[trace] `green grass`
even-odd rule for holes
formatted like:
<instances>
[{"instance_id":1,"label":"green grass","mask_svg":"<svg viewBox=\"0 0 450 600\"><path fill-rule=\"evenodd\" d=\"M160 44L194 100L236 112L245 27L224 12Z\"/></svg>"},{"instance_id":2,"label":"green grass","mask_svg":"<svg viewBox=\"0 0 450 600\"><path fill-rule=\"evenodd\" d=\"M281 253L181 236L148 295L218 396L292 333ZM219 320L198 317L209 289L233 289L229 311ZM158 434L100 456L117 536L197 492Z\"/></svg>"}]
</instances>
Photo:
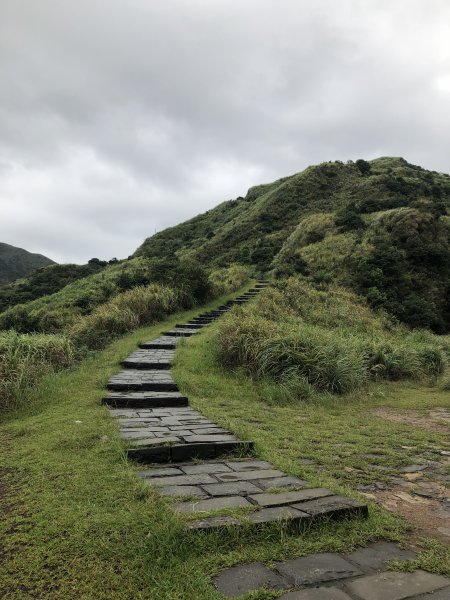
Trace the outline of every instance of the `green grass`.
<instances>
[{"instance_id":1,"label":"green grass","mask_svg":"<svg viewBox=\"0 0 450 600\"><path fill-rule=\"evenodd\" d=\"M224 567L260 559L267 563L319 551L346 551L375 538L404 539L405 526L401 519L372 505L370 519L328 524L295 536L275 526L259 533L248 529L210 534L182 533L182 521L173 514L166 502L136 476L137 468L126 461L114 422L100 403L108 376L118 370L118 362L134 350L138 342L149 339L170 326L200 311L183 312L156 326L140 329L111 344L107 349L84 361L76 370L48 376L30 395L29 404L13 415L6 415L0 430L2 453L0 468L3 496L0 500L3 518L0 527L0 595L11 599L34 598L95 599L216 600L220 598L209 578ZM335 442L353 444L359 449L396 447L399 437L422 445L442 442L442 435L366 418L363 411L372 405L395 404L395 397L381 396L394 390L402 406L448 404L445 394L418 388L416 398L411 397L412 390L389 386L362 398L355 397L333 402L280 406L263 403L264 387L254 385L243 375L225 374L215 366L211 351L215 326L207 331L183 343L176 357L175 377L194 405L242 437L255 440L258 454L291 473L308 477L313 483L327 485L337 492L352 493L353 480L346 480L333 460ZM325 468L319 473L296 461L308 456L321 461ZM343 464L355 464L351 454ZM221 304L224 297L209 306ZM252 598L269 598L261 594Z\"/></svg>"}]
</instances>

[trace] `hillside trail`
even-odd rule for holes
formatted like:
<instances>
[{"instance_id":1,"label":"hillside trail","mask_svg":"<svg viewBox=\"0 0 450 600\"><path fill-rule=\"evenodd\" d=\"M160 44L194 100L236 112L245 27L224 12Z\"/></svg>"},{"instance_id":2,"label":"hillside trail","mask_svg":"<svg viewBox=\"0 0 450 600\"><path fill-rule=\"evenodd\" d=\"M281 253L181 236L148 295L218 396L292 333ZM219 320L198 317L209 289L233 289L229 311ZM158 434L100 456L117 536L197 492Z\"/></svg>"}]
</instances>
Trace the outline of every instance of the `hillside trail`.
<instances>
[{"instance_id":1,"label":"hillside trail","mask_svg":"<svg viewBox=\"0 0 450 600\"><path fill-rule=\"evenodd\" d=\"M121 438L128 442L126 453L129 459L143 465L139 475L165 497L182 522L183 528L204 535L211 531L251 526L258 530L277 524L294 534L325 520L364 518L369 514L367 504L334 493L329 489L312 487L309 482L289 475L257 457L251 440L241 440L189 406L189 399L181 393L170 372L177 345L181 339L195 335L228 312L234 305L249 302L270 284L263 279L244 294L211 311L200 314L189 322L180 324L156 338L145 342L122 363L123 370L109 379L107 386L108 392L102 401L118 424ZM248 592L263 589L292 590L281 597L287 600L399 600L433 592L435 600L450 600L450 579L421 571L405 574L386 571L389 560L403 560L415 557L414 552L386 542L378 542L348 555L324 553L293 559L269 568L261 563L242 565L223 570L213 581L217 588L225 597L235 597Z\"/></svg>"}]
</instances>

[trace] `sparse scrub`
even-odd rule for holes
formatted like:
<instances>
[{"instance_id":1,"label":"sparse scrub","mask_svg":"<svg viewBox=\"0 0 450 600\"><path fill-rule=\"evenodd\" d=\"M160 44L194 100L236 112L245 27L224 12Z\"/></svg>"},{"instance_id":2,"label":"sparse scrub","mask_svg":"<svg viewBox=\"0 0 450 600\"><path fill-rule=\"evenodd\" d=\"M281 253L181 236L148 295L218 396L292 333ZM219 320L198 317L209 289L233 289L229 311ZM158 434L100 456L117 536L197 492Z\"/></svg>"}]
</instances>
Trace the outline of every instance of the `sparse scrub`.
<instances>
[{"instance_id":1,"label":"sparse scrub","mask_svg":"<svg viewBox=\"0 0 450 600\"><path fill-rule=\"evenodd\" d=\"M388 380L433 378L443 374L447 358L439 337L428 334L425 341L420 341L403 326L397 325L382 313L377 314L358 300L351 292L335 287L318 290L306 282L296 278L292 278L279 284L277 289L270 289L263 293L254 305L238 308L221 323L217 344L219 359L230 368L243 367L256 378L269 379L278 383L293 396L297 387L300 399L311 396L310 385L316 392L340 394L353 392L370 381L380 379Z\"/></svg>"},{"instance_id":2,"label":"sparse scrub","mask_svg":"<svg viewBox=\"0 0 450 600\"><path fill-rule=\"evenodd\" d=\"M64 336L60 335L32 334L19 334L13 331L0 332L0 410L12 410L16 408L24 391L32 386L43 376L54 371L66 368L72 365L75 360L74 350L69 340Z\"/></svg>"}]
</instances>

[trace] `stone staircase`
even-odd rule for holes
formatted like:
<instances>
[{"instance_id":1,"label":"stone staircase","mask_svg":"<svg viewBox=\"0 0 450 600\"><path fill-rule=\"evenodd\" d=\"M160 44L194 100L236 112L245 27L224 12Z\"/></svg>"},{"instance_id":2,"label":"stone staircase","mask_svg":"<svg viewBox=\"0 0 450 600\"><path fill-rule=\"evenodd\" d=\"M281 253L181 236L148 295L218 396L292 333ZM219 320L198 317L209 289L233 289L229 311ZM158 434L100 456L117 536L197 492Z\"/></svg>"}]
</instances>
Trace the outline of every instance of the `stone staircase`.
<instances>
[{"instance_id":1,"label":"stone staircase","mask_svg":"<svg viewBox=\"0 0 450 600\"><path fill-rule=\"evenodd\" d=\"M253 458L253 441L241 440L189 406L188 399L180 393L170 373L170 367L180 338L197 334L203 328L225 314L236 304L242 304L251 300L261 292L270 282L262 280L246 293L213 310L199 315L187 323L179 324L159 337L144 343L122 363L123 370L110 378L107 385L108 393L102 400L117 421L121 437L129 443L127 454L129 458L144 465L140 475L148 483L156 487L160 493L172 499L172 509L186 516L186 528L198 530L209 530L225 526L261 525L281 520L297 528L323 518L347 518L355 516L367 516L367 506L352 499L336 495L330 490L312 487L308 482L288 475L264 461ZM233 508L233 516L220 514Z\"/></svg>"}]
</instances>

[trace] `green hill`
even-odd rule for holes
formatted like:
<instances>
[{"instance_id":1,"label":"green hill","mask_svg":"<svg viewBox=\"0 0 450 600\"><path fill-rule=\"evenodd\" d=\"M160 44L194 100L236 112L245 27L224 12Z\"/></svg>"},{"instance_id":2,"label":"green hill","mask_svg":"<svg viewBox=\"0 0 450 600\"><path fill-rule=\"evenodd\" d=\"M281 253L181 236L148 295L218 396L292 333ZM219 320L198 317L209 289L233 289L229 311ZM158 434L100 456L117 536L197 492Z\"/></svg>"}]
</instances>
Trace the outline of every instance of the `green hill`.
<instances>
[{"instance_id":1,"label":"green hill","mask_svg":"<svg viewBox=\"0 0 450 600\"><path fill-rule=\"evenodd\" d=\"M298 274L307 277L315 285L334 283L348 287L366 299L373 308L382 308L401 321L414 327L429 328L438 333L450 331L449 287L450 275L450 176L410 164L402 158L383 157L372 161L329 162L309 167L300 173L251 188L245 196L225 202L201 215L147 238L130 259L106 265L90 265L88 271L70 266L53 267L10 288L0 295L0 328L13 328L19 331L61 331L117 294L139 285L174 283L174 275L200 265L209 272L238 263L258 273L267 272L278 278Z\"/></svg>"},{"instance_id":2,"label":"green hill","mask_svg":"<svg viewBox=\"0 0 450 600\"><path fill-rule=\"evenodd\" d=\"M384 157L369 162L362 160L346 163L332 162L310 167L301 173L250 189L245 197L229 201L180 225L165 230L147 239L137 251L136 256L168 256L174 252L179 256L194 258L205 264L223 266L233 262L247 264L261 271L271 271L278 277L298 273L310 276L314 282L337 282L351 287L367 298L372 306L386 309L400 320L416 327L429 327L440 333L450 330L449 300L450 260L449 231L450 175L429 171L408 163L404 159Z\"/></svg>"},{"instance_id":3,"label":"green hill","mask_svg":"<svg viewBox=\"0 0 450 600\"><path fill-rule=\"evenodd\" d=\"M4 243L0 243L0 285L11 282L26 275L32 271L41 267L47 266L55 263L50 259L40 254L31 253L23 249Z\"/></svg>"}]
</instances>

